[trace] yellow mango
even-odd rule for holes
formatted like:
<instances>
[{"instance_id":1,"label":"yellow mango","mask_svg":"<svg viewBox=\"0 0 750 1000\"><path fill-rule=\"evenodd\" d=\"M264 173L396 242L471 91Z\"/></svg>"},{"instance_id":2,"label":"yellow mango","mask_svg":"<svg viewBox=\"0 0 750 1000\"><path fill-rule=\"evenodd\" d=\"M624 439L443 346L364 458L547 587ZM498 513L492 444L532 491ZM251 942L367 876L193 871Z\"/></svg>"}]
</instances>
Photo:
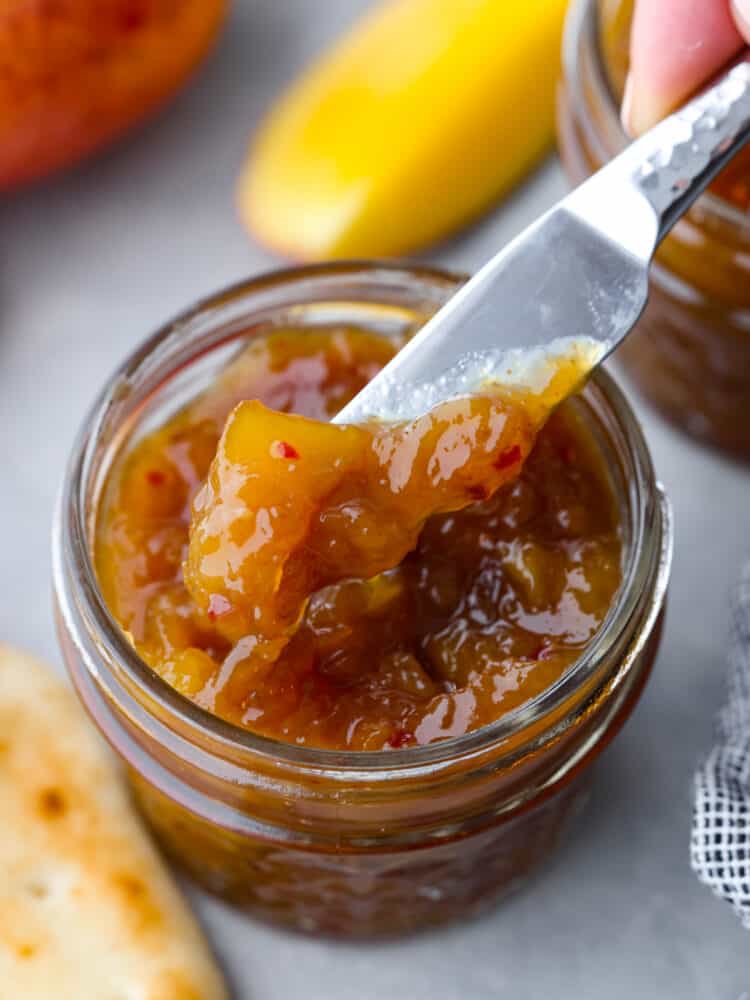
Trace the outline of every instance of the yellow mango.
<instances>
[{"instance_id":1,"label":"yellow mango","mask_svg":"<svg viewBox=\"0 0 750 1000\"><path fill-rule=\"evenodd\" d=\"M261 241L293 258L393 255L416 250L447 235L479 214L523 177L551 144L554 131L554 97L566 0L390 0L377 6L284 93L259 128L239 184L239 203L243 219Z\"/></svg>"}]
</instances>

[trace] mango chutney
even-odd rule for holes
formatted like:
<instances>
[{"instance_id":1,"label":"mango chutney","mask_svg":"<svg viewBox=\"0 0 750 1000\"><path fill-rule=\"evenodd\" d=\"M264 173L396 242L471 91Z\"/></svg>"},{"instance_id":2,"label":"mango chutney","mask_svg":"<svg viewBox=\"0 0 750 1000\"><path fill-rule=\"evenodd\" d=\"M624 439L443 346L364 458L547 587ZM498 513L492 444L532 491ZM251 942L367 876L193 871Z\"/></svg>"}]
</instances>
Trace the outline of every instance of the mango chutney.
<instances>
[{"instance_id":1,"label":"mango chutney","mask_svg":"<svg viewBox=\"0 0 750 1000\"><path fill-rule=\"evenodd\" d=\"M277 330L255 339L209 389L140 441L113 465L102 501L96 538L96 567L105 600L143 659L168 682L208 711L250 730L290 743L330 749L375 750L430 744L489 724L551 686L580 655L604 620L622 576L619 519L610 479L594 439L573 408L562 405L544 425L551 396L483 394L450 403L411 424L340 427L325 422L381 368L395 349L393 342L356 328L333 327L314 331ZM578 375L561 369L556 375L555 401Z\"/></svg>"},{"instance_id":2,"label":"mango chutney","mask_svg":"<svg viewBox=\"0 0 750 1000\"><path fill-rule=\"evenodd\" d=\"M250 563L238 561L234 593L198 559L196 600L184 583L192 516L218 510L235 468L241 481L253 460L276 471L260 480L264 507L277 481L293 483L294 507L329 471L313 463L302 435L290 434L292 413L328 420L460 286L461 278L442 271L378 262L316 266L262 275L217 293L165 324L108 379L72 451L54 530L54 584L60 643L74 686L99 729L124 763L136 799L167 854L203 887L258 917L310 934L389 937L475 916L515 889L547 862L575 823L589 792L594 765L637 703L656 655L671 559L672 521L640 427L625 397L602 367L552 415L525 461L517 461L510 438L528 452L519 400L495 401L497 422L503 405L519 418L490 449L506 480L492 496L457 495L465 468L457 446L441 452L452 506L427 518L408 554L367 583L354 572L313 592L298 622L278 615L263 622L265 639L283 640L276 656L247 675L235 658L261 631L248 612L258 601ZM260 405L270 409L268 435L241 433L230 450L227 419L240 403L240 431ZM403 531L441 495L413 490ZM238 488L240 523L260 510L247 486ZM238 519L229 517L224 528L192 534L198 555ZM332 505L322 494L304 514L309 529ZM249 621L237 631L220 597L229 596ZM641 778L635 773L615 774L621 795ZM362 499L361 483L349 474L341 487ZM454 424L455 443L467 443L468 425ZM327 538L355 538L343 522ZM295 535L286 531L274 541L286 549ZM374 555L368 543L355 552L358 561ZM383 511L402 499L383 494ZM266 596L281 594L275 574Z\"/></svg>"}]
</instances>

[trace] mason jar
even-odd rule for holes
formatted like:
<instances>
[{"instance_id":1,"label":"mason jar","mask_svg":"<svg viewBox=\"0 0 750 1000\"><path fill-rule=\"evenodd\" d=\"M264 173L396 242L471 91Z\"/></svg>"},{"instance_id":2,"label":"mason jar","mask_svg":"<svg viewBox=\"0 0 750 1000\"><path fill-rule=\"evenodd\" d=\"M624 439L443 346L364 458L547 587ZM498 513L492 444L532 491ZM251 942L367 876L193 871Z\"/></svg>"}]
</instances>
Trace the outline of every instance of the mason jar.
<instances>
[{"instance_id":1,"label":"mason jar","mask_svg":"<svg viewBox=\"0 0 750 1000\"><path fill-rule=\"evenodd\" d=\"M585 799L591 766L630 713L640 695L656 654L670 562L672 535L669 507L657 482L643 435L628 403L609 375L598 371L581 395L569 401L593 431L610 474L620 513L623 579L602 628L577 661L546 691L482 729L429 745L377 752L338 751L293 745L252 733L213 716L177 692L142 661L105 606L91 558L101 491L114 458L145 430L153 428L215 379L239 348L274 325L306 330L337 323L399 338L412 333L459 288L462 279L438 270L358 263L295 269L248 281L206 299L160 329L121 366L103 388L74 445L58 507L54 535L54 579L59 637L72 681L94 721L125 764L135 796L166 852L207 889L262 917L305 931L345 936L393 935L473 915L516 887L551 856Z\"/></svg>"},{"instance_id":2,"label":"mason jar","mask_svg":"<svg viewBox=\"0 0 750 1000\"><path fill-rule=\"evenodd\" d=\"M750 455L750 214L711 190L702 196L663 242L652 265L649 302L637 327L617 351L616 356L640 392L678 427L690 435L747 461ZM569 11L564 44L563 77L558 96L558 134L561 156L571 182L578 184L622 150L628 142L619 119L619 107L626 71L632 0L574 0Z\"/></svg>"}]
</instances>

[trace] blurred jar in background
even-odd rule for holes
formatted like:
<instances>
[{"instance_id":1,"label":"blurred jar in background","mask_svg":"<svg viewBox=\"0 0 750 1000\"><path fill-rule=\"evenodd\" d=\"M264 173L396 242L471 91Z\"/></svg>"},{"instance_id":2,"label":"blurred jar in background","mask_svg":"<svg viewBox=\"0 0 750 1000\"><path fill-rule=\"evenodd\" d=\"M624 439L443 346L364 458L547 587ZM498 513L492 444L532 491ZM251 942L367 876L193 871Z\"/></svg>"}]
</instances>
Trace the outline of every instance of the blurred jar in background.
<instances>
[{"instance_id":1,"label":"blurred jar in background","mask_svg":"<svg viewBox=\"0 0 750 1000\"><path fill-rule=\"evenodd\" d=\"M750 190L750 154L740 156L678 224L662 244L652 268L650 301L636 330L616 356L646 398L683 431L714 446L750 460ZM619 106L628 66L628 49L633 0L574 0L569 12L564 48L563 76L558 103L558 133L561 155L569 178L576 185L618 153L628 142L619 120Z\"/></svg>"}]
</instances>

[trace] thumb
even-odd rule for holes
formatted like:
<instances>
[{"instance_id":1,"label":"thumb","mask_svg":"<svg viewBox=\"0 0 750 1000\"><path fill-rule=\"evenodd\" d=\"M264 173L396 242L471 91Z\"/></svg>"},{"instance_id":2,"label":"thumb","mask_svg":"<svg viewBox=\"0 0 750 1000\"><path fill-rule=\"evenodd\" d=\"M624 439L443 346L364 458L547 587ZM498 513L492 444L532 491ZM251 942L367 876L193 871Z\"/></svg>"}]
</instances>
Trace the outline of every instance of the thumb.
<instances>
[{"instance_id":1,"label":"thumb","mask_svg":"<svg viewBox=\"0 0 750 1000\"><path fill-rule=\"evenodd\" d=\"M623 124L629 133L635 135L648 129L687 98L742 48L745 38L750 39L750 0L732 0L730 8L730 0L636 0L631 37L630 70L622 108Z\"/></svg>"}]
</instances>

